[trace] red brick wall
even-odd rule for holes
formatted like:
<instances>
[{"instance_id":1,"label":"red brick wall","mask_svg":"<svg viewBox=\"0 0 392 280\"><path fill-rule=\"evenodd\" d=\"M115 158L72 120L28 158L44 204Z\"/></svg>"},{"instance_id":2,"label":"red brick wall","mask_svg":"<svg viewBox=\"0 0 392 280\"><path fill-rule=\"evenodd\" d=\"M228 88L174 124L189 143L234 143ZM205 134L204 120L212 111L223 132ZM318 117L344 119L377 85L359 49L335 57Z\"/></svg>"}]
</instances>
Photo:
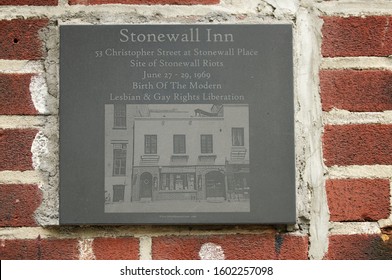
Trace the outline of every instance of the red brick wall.
<instances>
[{"instance_id":1,"label":"red brick wall","mask_svg":"<svg viewBox=\"0 0 392 280\"><path fill-rule=\"evenodd\" d=\"M77 239L43 239L39 236L35 239L18 239L4 240L0 249L0 259L5 260L9 259L14 260L45 260L43 259L49 260L53 259L54 260L67 260L78 259L79 254L78 251L78 243Z\"/></svg>"},{"instance_id":2,"label":"red brick wall","mask_svg":"<svg viewBox=\"0 0 392 280\"><path fill-rule=\"evenodd\" d=\"M354 260L391 260L392 243L389 238L385 240L379 235L375 234L356 234L352 235L334 235L330 237L329 242L329 248L328 252L325 257L325 259L334 260L345 260L349 259Z\"/></svg>"},{"instance_id":3,"label":"red brick wall","mask_svg":"<svg viewBox=\"0 0 392 280\"><path fill-rule=\"evenodd\" d=\"M390 94L392 90L392 71L378 70L355 70L350 69L346 70L322 70L320 73L320 86L323 111L329 111L333 108L358 112L378 112L386 110L392 110L392 95Z\"/></svg>"},{"instance_id":4,"label":"red brick wall","mask_svg":"<svg viewBox=\"0 0 392 280\"><path fill-rule=\"evenodd\" d=\"M58 0L0 0L0 5L10 5L14 6L25 5L38 6L42 6L49 5L47 6L53 5L51 6L56 5L58 4Z\"/></svg>"},{"instance_id":5,"label":"red brick wall","mask_svg":"<svg viewBox=\"0 0 392 280\"><path fill-rule=\"evenodd\" d=\"M43 31L53 28L51 36L58 37L58 24L79 8L84 11L74 15L79 21L90 21L102 11L85 20L85 9L89 11L102 4L108 9L110 3L117 8L119 4L168 5L205 5L204 9L218 5L226 5L222 10L230 9L230 0L222 4L219 0L71 0L67 1L49 0L0 0L0 5L4 10L14 6L12 14L1 14L0 25L0 238L0 259L137 259L149 256L153 259L201 259L202 247L209 245L216 249L219 256L228 259L308 259L311 245L308 220L288 230L285 226L237 226L105 227L67 227L57 226L45 227L36 222L41 205L56 204L57 197L45 197L39 173L33 168L32 149L33 142L39 132L45 128L40 120L57 115L42 116L34 105L30 85L38 71L5 69L3 65L21 63L26 60L41 65L45 75L48 68L53 67L58 57L58 45L50 54ZM392 166L392 121L354 121L365 116L387 116L387 110L392 110L392 69L376 63L368 67L339 66L338 59L377 58L386 58L392 55L392 15L342 16L324 14L321 31L322 46L319 51L323 62L327 61L335 67L321 67L319 74L319 91L324 120L321 143L325 169L326 202L329 210L329 224L331 229L326 245L325 259L392 259L391 225L383 226L382 221L391 217L391 175L372 175L355 173L358 167L385 168ZM204 17L184 16L186 23L210 22L214 9ZM254 15L261 6L248 14L240 13L233 17L241 23L249 16L254 22L261 19ZM365 228L369 223L380 230L376 233L357 229ZM328 116L341 112L338 121L328 121ZM346 229L343 233L332 230L335 223ZM5 230L14 231L11 235L2 235ZM13 180L5 179L7 174L12 174ZM358 225L355 230L350 231L352 224ZM221 21L231 16L223 14ZM154 13L162 6L154 6ZM296 18L288 14L289 20Z\"/></svg>"},{"instance_id":6,"label":"red brick wall","mask_svg":"<svg viewBox=\"0 0 392 280\"><path fill-rule=\"evenodd\" d=\"M12 20L0 20L0 34L3 34L0 38L0 59L31 60L41 59L43 53L43 46L39 36L39 31L48 24L48 19L14 19Z\"/></svg>"},{"instance_id":7,"label":"red brick wall","mask_svg":"<svg viewBox=\"0 0 392 280\"><path fill-rule=\"evenodd\" d=\"M92 244L93 252L96 259L111 260L135 260L139 259L139 241L137 238L127 237L122 238L95 238Z\"/></svg>"},{"instance_id":8,"label":"red brick wall","mask_svg":"<svg viewBox=\"0 0 392 280\"><path fill-rule=\"evenodd\" d=\"M348 57L371 56L389 56L392 52L392 46L390 43L392 39L392 31L390 28L392 16L342 17L331 16L331 17L323 17L324 23L322 30L323 39L322 46L322 55L325 57Z\"/></svg>"},{"instance_id":9,"label":"red brick wall","mask_svg":"<svg viewBox=\"0 0 392 280\"><path fill-rule=\"evenodd\" d=\"M389 180L383 179L331 179L326 181L326 187L331 221L376 221L388 218L390 214L390 184Z\"/></svg>"},{"instance_id":10,"label":"red brick wall","mask_svg":"<svg viewBox=\"0 0 392 280\"><path fill-rule=\"evenodd\" d=\"M212 244L213 248L216 246L220 252L216 253L211 253L211 255L218 254L226 259L234 260L257 259L307 259L308 243L307 237L273 233L265 233L265 234L243 235L223 235L201 236L169 236L152 238L152 258L164 260L176 259L187 260L200 259L201 249L204 244Z\"/></svg>"},{"instance_id":11,"label":"red brick wall","mask_svg":"<svg viewBox=\"0 0 392 280\"><path fill-rule=\"evenodd\" d=\"M34 212L39 206L41 202L41 194L39 189L37 185L16 185L18 184L4 185L0 185L0 227L13 227L36 226L36 222L34 218Z\"/></svg>"},{"instance_id":12,"label":"red brick wall","mask_svg":"<svg viewBox=\"0 0 392 280\"><path fill-rule=\"evenodd\" d=\"M7 115L34 115L38 113L34 106L29 88L31 80L33 76L32 74L4 74L0 73L0 96L2 97L2 101L0 104L0 114Z\"/></svg>"},{"instance_id":13,"label":"red brick wall","mask_svg":"<svg viewBox=\"0 0 392 280\"><path fill-rule=\"evenodd\" d=\"M5 170L22 171L29 170L33 169L32 164L32 159L31 146L34 139L38 131L34 129L6 129L4 130L0 129L0 170Z\"/></svg>"},{"instance_id":14,"label":"red brick wall","mask_svg":"<svg viewBox=\"0 0 392 280\"><path fill-rule=\"evenodd\" d=\"M392 54L392 24L390 16L345 17L324 16L322 30L322 56L332 62L336 61L335 69L321 69L320 74L320 93L324 114L332 114L337 111L344 110L337 123L326 123L324 127L324 134L322 139L324 162L328 169L343 170L339 175L339 179L333 178L327 179L326 184L327 198L331 222L376 222L391 216L390 178L377 178L377 174L368 179L366 174L345 172L345 166L355 170L357 166L373 166L381 168L392 164L392 124L370 121L362 121L357 123L346 120L351 116L355 116L359 119L376 113L381 114L392 108L392 71L384 68L380 61L378 70L377 62L370 65L372 69L367 69L368 65L364 65L362 69L339 66L338 58L354 59L361 57L378 58L387 57ZM330 234L328 250L325 259L392 259L392 248L389 240L390 235L373 234L365 232L361 234Z\"/></svg>"}]
</instances>

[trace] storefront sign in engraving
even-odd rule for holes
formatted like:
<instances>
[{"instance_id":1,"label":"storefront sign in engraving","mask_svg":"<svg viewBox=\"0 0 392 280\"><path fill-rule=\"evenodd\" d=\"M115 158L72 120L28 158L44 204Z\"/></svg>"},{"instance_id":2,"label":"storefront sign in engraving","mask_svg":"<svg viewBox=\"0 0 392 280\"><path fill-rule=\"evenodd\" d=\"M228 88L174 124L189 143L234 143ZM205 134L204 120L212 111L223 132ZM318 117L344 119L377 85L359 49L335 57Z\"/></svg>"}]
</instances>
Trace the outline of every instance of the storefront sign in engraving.
<instances>
[{"instance_id":1,"label":"storefront sign in engraving","mask_svg":"<svg viewBox=\"0 0 392 280\"><path fill-rule=\"evenodd\" d=\"M60 34L60 224L210 224L295 223L296 216L295 197L292 25L115 25L111 26L61 26Z\"/></svg>"}]
</instances>

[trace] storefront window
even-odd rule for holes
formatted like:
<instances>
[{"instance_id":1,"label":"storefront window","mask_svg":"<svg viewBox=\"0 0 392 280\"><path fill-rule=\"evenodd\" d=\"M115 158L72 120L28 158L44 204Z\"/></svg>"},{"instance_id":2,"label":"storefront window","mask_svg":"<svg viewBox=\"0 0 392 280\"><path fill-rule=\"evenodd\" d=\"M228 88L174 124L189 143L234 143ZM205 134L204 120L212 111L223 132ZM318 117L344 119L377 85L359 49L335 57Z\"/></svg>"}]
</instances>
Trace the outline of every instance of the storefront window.
<instances>
[{"instance_id":1,"label":"storefront window","mask_svg":"<svg viewBox=\"0 0 392 280\"><path fill-rule=\"evenodd\" d=\"M177 191L186 190L195 190L195 174L193 173L163 173L165 174L161 174L161 183L160 190L165 191L173 190L171 191L179 190Z\"/></svg>"}]
</instances>

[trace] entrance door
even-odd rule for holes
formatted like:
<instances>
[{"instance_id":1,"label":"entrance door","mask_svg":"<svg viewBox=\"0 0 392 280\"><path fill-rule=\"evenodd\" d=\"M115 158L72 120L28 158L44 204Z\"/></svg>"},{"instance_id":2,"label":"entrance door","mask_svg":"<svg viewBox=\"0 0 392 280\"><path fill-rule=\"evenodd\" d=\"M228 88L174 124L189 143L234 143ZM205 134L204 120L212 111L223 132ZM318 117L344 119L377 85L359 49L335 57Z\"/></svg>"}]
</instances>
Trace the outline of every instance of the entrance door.
<instances>
[{"instance_id":1,"label":"entrance door","mask_svg":"<svg viewBox=\"0 0 392 280\"><path fill-rule=\"evenodd\" d=\"M124 200L124 192L125 186L123 185L113 185L113 202L123 202Z\"/></svg>"},{"instance_id":2,"label":"entrance door","mask_svg":"<svg viewBox=\"0 0 392 280\"><path fill-rule=\"evenodd\" d=\"M145 172L141 175L140 180L140 198L151 198L152 196L152 176L149 172Z\"/></svg>"},{"instance_id":3,"label":"entrance door","mask_svg":"<svg viewBox=\"0 0 392 280\"><path fill-rule=\"evenodd\" d=\"M206 183L206 197L225 197L225 178L224 174L218 171L211 171L205 175Z\"/></svg>"}]
</instances>

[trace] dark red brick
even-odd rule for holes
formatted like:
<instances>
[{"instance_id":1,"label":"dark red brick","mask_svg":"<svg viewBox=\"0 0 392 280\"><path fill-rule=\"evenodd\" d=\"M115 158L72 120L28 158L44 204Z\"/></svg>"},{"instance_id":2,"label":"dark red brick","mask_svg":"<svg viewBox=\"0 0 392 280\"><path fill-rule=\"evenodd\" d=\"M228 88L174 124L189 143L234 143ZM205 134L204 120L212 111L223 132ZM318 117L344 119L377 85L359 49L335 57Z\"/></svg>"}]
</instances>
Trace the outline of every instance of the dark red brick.
<instances>
[{"instance_id":1,"label":"dark red brick","mask_svg":"<svg viewBox=\"0 0 392 280\"><path fill-rule=\"evenodd\" d=\"M324 259L335 260L392 260L392 236L387 237L390 238L385 241L378 235L355 234L353 235L334 235L329 237L329 242L328 251Z\"/></svg>"},{"instance_id":2,"label":"dark red brick","mask_svg":"<svg viewBox=\"0 0 392 280\"><path fill-rule=\"evenodd\" d=\"M78 249L78 241L75 239L42 239L39 237L36 239L23 239L1 240L0 249L0 259L5 260L74 260L78 259L79 254Z\"/></svg>"},{"instance_id":3,"label":"dark red brick","mask_svg":"<svg viewBox=\"0 0 392 280\"><path fill-rule=\"evenodd\" d=\"M392 25L391 27L392 17L388 16L351 17L346 18L333 16L334 17L323 17L324 23L322 29L323 40L322 41L322 56L327 57L366 56L388 56L392 54Z\"/></svg>"},{"instance_id":4,"label":"dark red brick","mask_svg":"<svg viewBox=\"0 0 392 280\"><path fill-rule=\"evenodd\" d=\"M372 112L388 110L392 110L392 71L370 70L324 70L320 72L320 86L323 111L329 111L334 108L359 112Z\"/></svg>"},{"instance_id":5,"label":"dark red brick","mask_svg":"<svg viewBox=\"0 0 392 280\"><path fill-rule=\"evenodd\" d=\"M43 56L43 52L42 43L39 37L39 31L48 25L48 19L16 19L12 20L0 20L0 59L30 60L39 59Z\"/></svg>"},{"instance_id":6,"label":"dark red brick","mask_svg":"<svg viewBox=\"0 0 392 280\"><path fill-rule=\"evenodd\" d=\"M384 165L388 165L392 164L392 125L372 124L357 124L355 125L329 125L325 126L323 138L323 148L325 164L328 166L339 165L337 166L358 165L372 165L377 164Z\"/></svg>"},{"instance_id":7,"label":"dark red brick","mask_svg":"<svg viewBox=\"0 0 392 280\"><path fill-rule=\"evenodd\" d=\"M7 130L0 129L0 170L20 171L31 170L33 169L32 164L32 156L31 149L32 143L38 131L39 130L33 129L5 129Z\"/></svg>"},{"instance_id":8,"label":"dark red brick","mask_svg":"<svg viewBox=\"0 0 392 280\"><path fill-rule=\"evenodd\" d=\"M184 5L207 4L216 4L220 2L220 0L69 0L69 4L72 5L89 5L112 4L131 4L150 5L163 4Z\"/></svg>"},{"instance_id":9,"label":"dark red brick","mask_svg":"<svg viewBox=\"0 0 392 280\"><path fill-rule=\"evenodd\" d=\"M58 0L0 0L0 5L6 5L19 6L23 5L40 6L51 6L58 5Z\"/></svg>"},{"instance_id":10,"label":"dark red brick","mask_svg":"<svg viewBox=\"0 0 392 280\"><path fill-rule=\"evenodd\" d=\"M33 115L37 114L37 110L36 110L32 101L31 94L29 89L31 78L34 76L31 74L0 74L0 98L2 101L0 104L0 114L5 115Z\"/></svg>"},{"instance_id":11,"label":"dark red brick","mask_svg":"<svg viewBox=\"0 0 392 280\"><path fill-rule=\"evenodd\" d=\"M200 259L199 253L202 246L207 243L212 243L221 247L224 253L225 259L239 260L242 259L308 259L308 238L301 236L295 236L284 234L266 233L258 235L228 235L206 236L177 236L159 237L153 238L152 247L152 255L153 259L179 259L183 260Z\"/></svg>"},{"instance_id":12,"label":"dark red brick","mask_svg":"<svg viewBox=\"0 0 392 280\"><path fill-rule=\"evenodd\" d=\"M327 180L326 185L327 195L331 221L376 221L382 219L388 218L390 213L390 184L389 180L383 179L336 179L332 180Z\"/></svg>"},{"instance_id":13,"label":"dark red brick","mask_svg":"<svg viewBox=\"0 0 392 280\"><path fill-rule=\"evenodd\" d=\"M14 227L19 226L35 226L36 222L34 218L34 212L39 206L41 202L42 196L41 192L36 185L16 185L0 185L0 226Z\"/></svg>"},{"instance_id":14,"label":"dark red brick","mask_svg":"<svg viewBox=\"0 0 392 280\"><path fill-rule=\"evenodd\" d=\"M93 242L93 251L96 259L105 260L135 260L139 259L139 240L136 238L131 238L119 237L117 238L95 238Z\"/></svg>"}]
</instances>

